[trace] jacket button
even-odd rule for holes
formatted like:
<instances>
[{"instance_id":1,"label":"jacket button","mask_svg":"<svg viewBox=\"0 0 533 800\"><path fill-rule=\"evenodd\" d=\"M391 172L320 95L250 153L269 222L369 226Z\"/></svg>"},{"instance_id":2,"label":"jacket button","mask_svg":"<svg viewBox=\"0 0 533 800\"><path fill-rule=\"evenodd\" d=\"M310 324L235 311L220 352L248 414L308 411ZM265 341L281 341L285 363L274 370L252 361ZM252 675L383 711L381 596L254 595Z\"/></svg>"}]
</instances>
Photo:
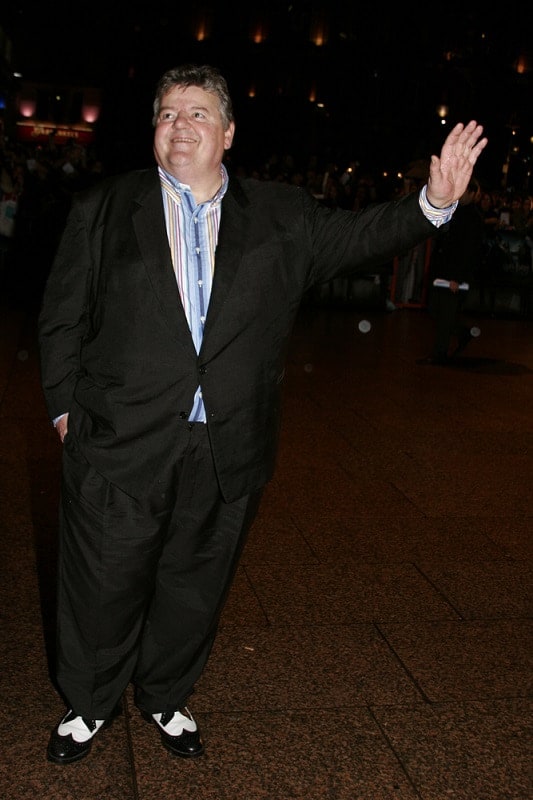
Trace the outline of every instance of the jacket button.
<instances>
[{"instance_id":1,"label":"jacket button","mask_svg":"<svg viewBox=\"0 0 533 800\"><path fill-rule=\"evenodd\" d=\"M201 366L199 369L199 373L202 375L206 374L207 370L208 369L204 366Z\"/></svg>"},{"instance_id":2,"label":"jacket button","mask_svg":"<svg viewBox=\"0 0 533 800\"><path fill-rule=\"evenodd\" d=\"M189 415L186 411L182 411L178 413L180 414L179 415L180 419L187 419Z\"/></svg>"}]
</instances>

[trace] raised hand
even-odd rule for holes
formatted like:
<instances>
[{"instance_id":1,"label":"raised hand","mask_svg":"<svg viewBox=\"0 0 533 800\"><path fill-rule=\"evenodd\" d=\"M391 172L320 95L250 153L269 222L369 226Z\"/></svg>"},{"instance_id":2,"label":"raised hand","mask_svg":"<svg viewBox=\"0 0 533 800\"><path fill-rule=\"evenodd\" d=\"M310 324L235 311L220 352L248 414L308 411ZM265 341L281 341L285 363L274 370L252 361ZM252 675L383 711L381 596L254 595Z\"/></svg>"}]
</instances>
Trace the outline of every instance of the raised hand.
<instances>
[{"instance_id":1,"label":"raised hand","mask_svg":"<svg viewBox=\"0 0 533 800\"><path fill-rule=\"evenodd\" d=\"M487 137L482 138L483 127L473 120L466 125L458 123L448 135L443 145L440 156L432 155L430 163L429 177L427 187L427 199L434 206L438 208L445 208L461 197L467 187L477 160L487 143Z\"/></svg>"}]
</instances>

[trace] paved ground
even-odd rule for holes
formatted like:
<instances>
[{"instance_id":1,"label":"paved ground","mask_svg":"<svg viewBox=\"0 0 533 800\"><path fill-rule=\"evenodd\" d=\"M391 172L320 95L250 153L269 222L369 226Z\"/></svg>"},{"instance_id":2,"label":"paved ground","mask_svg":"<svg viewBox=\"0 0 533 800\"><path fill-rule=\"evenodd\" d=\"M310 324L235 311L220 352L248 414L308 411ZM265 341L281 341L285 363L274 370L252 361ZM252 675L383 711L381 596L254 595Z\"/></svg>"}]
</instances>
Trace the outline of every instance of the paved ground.
<instances>
[{"instance_id":1,"label":"paved ground","mask_svg":"<svg viewBox=\"0 0 533 800\"><path fill-rule=\"evenodd\" d=\"M192 763L173 758L162 749L156 731L141 720L127 690L121 717L96 740L89 758L68 768L51 765L44 758L48 735L64 709L52 683L56 524L60 447L47 420L40 392L35 337L35 309L5 305L0 310L0 607L2 644L0 797L12 800L290 800L528 800L532 795L532 629L531 555L533 451L533 323L517 316L472 319L482 333L453 367L431 367L416 362L428 353L432 327L425 311L406 309L389 312L304 307L298 321L288 362L284 422L278 468L248 541L209 664L191 704L206 740L206 755ZM364 317L372 324L367 334L357 328Z\"/></svg>"}]
</instances>

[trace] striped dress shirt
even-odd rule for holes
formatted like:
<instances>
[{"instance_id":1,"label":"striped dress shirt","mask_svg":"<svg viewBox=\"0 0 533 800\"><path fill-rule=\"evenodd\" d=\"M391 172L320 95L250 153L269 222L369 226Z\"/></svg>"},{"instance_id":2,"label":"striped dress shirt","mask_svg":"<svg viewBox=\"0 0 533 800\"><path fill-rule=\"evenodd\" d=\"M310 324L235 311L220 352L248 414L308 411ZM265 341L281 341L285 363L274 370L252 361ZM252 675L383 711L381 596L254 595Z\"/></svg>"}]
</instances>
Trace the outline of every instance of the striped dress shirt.
<instances>
[{"instance_id":1,"label":"striped dress shirt","mask_svg":"<svg viewBox=\"0 0 533 800\"><path fill-rule=\"evenodd\" d=\"M198 354L201 346L213 280L215 257L220 221L221 202L228 186L228 176L225 167L221 165L222 186L211 200L196 205L190 186L179 182L160 167L159 171L162 193L166 225L174 271L180 296L196 350ZM195 394L189 421L196 422L206 422L206 417L200 385Z\"/></svg>"}]
</instances>

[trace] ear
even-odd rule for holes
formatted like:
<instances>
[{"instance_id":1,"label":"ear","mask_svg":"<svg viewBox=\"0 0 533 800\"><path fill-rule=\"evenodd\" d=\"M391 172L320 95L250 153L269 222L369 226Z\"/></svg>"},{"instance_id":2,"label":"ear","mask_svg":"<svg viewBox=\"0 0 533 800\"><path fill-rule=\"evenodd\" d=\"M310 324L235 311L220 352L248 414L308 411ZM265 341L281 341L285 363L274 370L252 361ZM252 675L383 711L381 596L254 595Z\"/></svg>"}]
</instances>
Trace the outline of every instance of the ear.
<instances>
[{"instance_id":1,"label":"ear","mask_svg":"<svg viewBox=\"0 0 533 800\"><path fill-rule=\"evenodd\" d=\"M224 134L224 149L227 150L231 147L235 131L235 123L231 122L228 127Z\"/></svg>"}]
</instances>

